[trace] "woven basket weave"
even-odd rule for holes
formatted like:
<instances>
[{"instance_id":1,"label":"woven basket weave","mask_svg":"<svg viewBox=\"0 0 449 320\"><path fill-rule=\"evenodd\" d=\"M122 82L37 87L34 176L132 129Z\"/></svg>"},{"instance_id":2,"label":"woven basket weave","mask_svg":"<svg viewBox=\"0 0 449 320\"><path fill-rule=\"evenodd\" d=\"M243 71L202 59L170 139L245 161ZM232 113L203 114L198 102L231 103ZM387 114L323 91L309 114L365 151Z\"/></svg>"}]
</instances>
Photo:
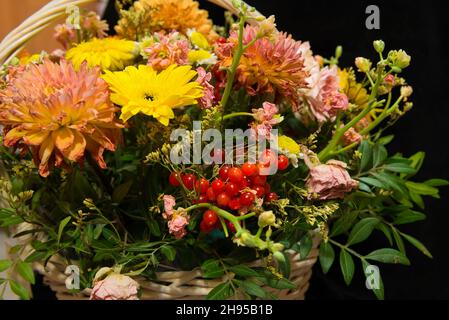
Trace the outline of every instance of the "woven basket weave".
<instances>
[{"instance_id":1,"label":"woven basket weave","mask_svg":"<svg viewBox=\"0 0 449 320\"><path fill-rule=\"evenodd\" d=\"M166 271L156 273L158 282L151 282L143 278L136 278L142 288L142 300L171 299L183 300L188 299L194 300L203 299L215 287L227 278L211 280L203 278L202 270L198 268L191 271ZM29 40L57 19L64 16L68 7L72 5L83 5L97 0L52 0L48 4L31 16L4 38L0 44L0 64L6 64L20 52ZM292 252L288 253L291 264L291 272L290 279L297 287L293 290L277 290L270 287L263 288L283 300L303 300L308 288L313 266L317 260L320 238L318 234L314 233L313 247L308 257L302 259L298 253ZM50 286L60 300L82 300L89 299L91 290L87 289L78 294L71 294L66 287L67 276L65 272L67 265L62 258L56 256L51 259L45 267L41 264L35 264L35 269L44 276L44 282ZM230 0L208 0L208 1L234 13L238 13L238 9L235 8ZM249 23L257 23L263 15L256 11L252 11ZM258 260L248 265L252 267L264 266L264 261ZM235 299L242 298L236 294Z\"/></svg>"}]
</instances>

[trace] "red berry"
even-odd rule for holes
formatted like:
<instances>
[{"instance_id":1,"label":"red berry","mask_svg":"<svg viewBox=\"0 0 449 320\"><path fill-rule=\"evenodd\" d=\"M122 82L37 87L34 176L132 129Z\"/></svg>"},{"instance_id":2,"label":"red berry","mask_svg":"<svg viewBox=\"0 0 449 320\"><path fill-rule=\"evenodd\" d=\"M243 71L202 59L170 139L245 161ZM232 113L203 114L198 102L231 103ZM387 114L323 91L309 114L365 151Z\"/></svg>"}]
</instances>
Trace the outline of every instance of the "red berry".
<instances>
[{"instance_id":1,"label":"red berry","mask_svg":"<svg viewBox=\"0 0 449 320\"><path fill-rule=\"evenodd\" d=\"M203 216L203 220L206 225L210 227L215 227L218 221L218 217L217 213L211 210L207 210L204 214Z\"/></svg>"},{"instance_id":2,"label":"red berry","mask_svg":"<svg viewBox=\"0 0 449 320\"><path fill-rule=\"evenodd\" d=\"M221 167L219 171L219 176L221 180L226 181L228 179L228 175L230 167L231 166L225 165Z\"/></svg>"},{"instance_id":3,"label":"red berry","mask_svg":"<svg viewBox=\"0 0 449 320\"><path fill-rule=\"evenodd\" d=\"M267 177L265 176L258 176L260 175L253 177L251 179L252 184L256 186L258 185L260 186L264 186L266 183Z\"/></svg>"},{"instance_id":4,"label":"red berry","mask_svg":"<svg viewBox=\"0 0 449 320\"><path fill-rule=\"evenodd\" d=\"M209 201L207 196L205 194L201 194L198 198L197 203L208 203L208 201Z\"/></svg>"},{"instance_id":5,"label":"red berry","mask_svg":"<svg viewBox=\"0 0 449 320\"><path fill-rule=\"evenodd\" d=\"M255 197L253 193L249 192L244 192L240 197L240 204L243 206L250 206L254 203L255 199Z\"/></svg>"},{"instance_id":6,"label":"red berry","mask_svg":"<svg viewBox=\"0 0 449 320\"><path fill-rule=\"evenodd\" d=\"M206 194L209 201L214 202L216 199L216 194L213 188L211 187L210 186L207 190Z\"/></svg>"},{"instance_id":7,"label":"red berry","mask_svg":"<svg viewBox=\"0 0 449 320\"><path fill-rule=\"evenodd\" d=\"M247 162L243 164L242 169L243 172L246 176L250 177L255 175L258 173L258 169L257 165L252 163Z\"/></svg>"},{"instance_id":8,"label":"red berry","mask_svg":"<svg viewBox=\"0 0 449 320\"><path fill-rule=\"evenodd\" d=\"M226 185L226 192L231 198L239 193L239 185L231 182Z\"/></svg>"},{"instance_id":9,"label":"red berry","mask_svg":"<svg viewBox=\"0 0 449 320\"><path fill-rule=\"evenodd\" d=\"M244 177L240 184L239 185L240 190L243 190L248 187L251 183L250 179L248 177Z\"/></svg>"},{"instance_id":10,"label":"red berry","mask_svg":"<svg viewBox=\"0 0 449 320\"><path fill-rule=\"evenodd\" d=\"M221 193L224 189L225 188L225 184L222 180L218 179L217 179L213 181L211 185L215 193L217 194Z\"/></svg>"},{"instance_id":11,"label":"red berry","mask_svg":"<svg viewBox=\"0 0 449 320\"><path fill-rule=\"evenodd\" d=\"M287 169L289 165L289 159L284 155L280 155L278 158L278 169L281 171L283 171Z\"/></svg>"},{"instance_id":12,"label":"red berry","mask_svg":"<svg viewBox=\"0 0 449 320\"><path fill-rule=\"evenodd\" d=\"M239 198L235 198L231 200L228 205L231 210L237 210L241 208L240 198L239 200Z\"/></svg>"},{"instance_id":13,"label":"red berry","mask_svg":"<svg viewBox=\"0 0 449 320\"><path fill-rule=\"evenodd\" d=\"M256 191L256 193L257 197L261 198L262 197L265 195L265 188L261 186L256 186L254 187L254 191Z\"/></svg>"},{"instance_id":14,"label":"red berry","mask_svg":"<svg viewBox=\"0 0 449 320\"><path fill-rule=\"evenodd\" d=\"M231 199L226 193L222 193L218 195L216 200L218 205L222 207L226 207L229 203Z\"/></svg>"},{"instance_id":15,"label":"red berry","mask_svg":"<svg viewBox=\"0 0 449 320\"><path fill-rule=\"evenodd\" d=\"M228 220L227 225L229 229L232 233L236 233L237 230L236 229L234 224L230 221L229 222Z\"/></svg>"},{"instance_id":16,"label":"red berry","mask_svg":"<svg viewBox=\"0 0 449 320\"><path fill-rule=\"evenodd\" d=\"M278 200L278 195L275 193L268 193L265 199L265 202L269 203L270 202L277 200Z\"/></svg>"},{"instance_id":17,"label":"red berry","mask_svg":"<svg viewBox=\"0 0 449 320\"><path fill-rule=\"evenodd\" d=\"M200 180L196 182L195 187L196 185L196 190L200 192L201 194L205 194L206 193L208 188L209 188L209 181L204 178L201 178Z\"/></svg>"},{"instance_id":18,"label":"red berry","mask_svg":"<svg viewBox=\"0 0 449 320\"><path fill-rule=\"evenodd\" d=\"M186 174L182 175L182 181L185 187L189 190L193 190L197 180L194 174Z\"/></svg>"},{"instance_id":19,"label":"red berry","mask_svg":"<svg viewBox=\"0 0 449 320\"><path fill-rule=\"evenodd\" d=\"M214 228L209 227L203 219L200 223L200 230L204 233L210 233L213 229Z\"/></svg>"},{"instance_id":20,"label":"red berry","mask_svg":"<svg viewBox=\"0 0 449 320\"><path fill-rule=\"evenodd\" d=\"M180 174L176 172L172 172L169 177L169 182L171 186L178 187L180 186L181 176Z\"/></svg>"},{"instance_id":21,"label":"red berry","mask_svg":"<svg viewBox=\"0 0 449 320\"><path fill-rule=\"evenodd\" d=\"M233 167L229 169L228 176L230 181L236 183L240 183L243 179L244 176L242 170L236 167Z\"/></svg>"}]
</instances>

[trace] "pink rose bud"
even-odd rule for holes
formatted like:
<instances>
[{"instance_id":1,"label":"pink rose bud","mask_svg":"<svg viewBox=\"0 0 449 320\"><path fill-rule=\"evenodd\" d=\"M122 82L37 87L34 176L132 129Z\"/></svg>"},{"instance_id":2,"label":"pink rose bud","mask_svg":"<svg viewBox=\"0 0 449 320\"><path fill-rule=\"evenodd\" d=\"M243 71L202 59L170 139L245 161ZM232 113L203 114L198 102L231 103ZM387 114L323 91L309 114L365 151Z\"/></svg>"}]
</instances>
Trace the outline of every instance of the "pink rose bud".
<instances>
[{"instance_id":1,"label":"pink rose bud","mask_svg":"<svg viewBox=\"0 0 449 320\"><path fill-rule=\"evenodd\" d=\"M358 182L351 178L346 169L347 166L344 162L332 160L324 164L318 165L310 169L310 175L306 183L310 194L310 198L317 198L320 200L324 200L344 198L345 194L350 192L354 189L358 187Z\"/></svg>"},{"instance_id":2,"label":"pink rose bud","mask_svg":"<svg viewBox=\"0 0 449 320\"><path fill-rule=\"evenodd\" d=\"M95 282L95 284L90 297L90 300L139 300L138 295L139 288L139 284L134 280L131 277L119 274L113 273L102 280Z\"/></svg>"}]
</instances>

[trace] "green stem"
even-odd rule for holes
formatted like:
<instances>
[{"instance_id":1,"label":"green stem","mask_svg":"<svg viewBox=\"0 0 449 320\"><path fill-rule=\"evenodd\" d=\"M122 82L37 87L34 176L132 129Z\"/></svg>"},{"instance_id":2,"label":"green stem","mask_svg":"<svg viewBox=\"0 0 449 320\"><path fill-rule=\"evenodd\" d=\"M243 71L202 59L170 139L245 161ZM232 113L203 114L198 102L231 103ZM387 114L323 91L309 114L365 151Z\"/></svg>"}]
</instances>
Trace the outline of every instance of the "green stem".
<instances>
[{"instance_id":1,"label":"green stem","mask_svg":"<svg viewBox=\"0 0 449 320\"><path fill-rule=\"evenodd\" d=\"M222 120L226 120L236 117L245 116L250 117L254 117L254 114L245 112L235 112L237 113L233 113L223 116Z\"/></svg>"},{"instance_id":2,"label":"green stem","mask_svg":"<svg viewBox=\"0 0 449 320\"><path fill-rule=\"evenodd\" d=\"M372 109L381 104L385 102L384 100L378 102L377 103L375 99L377 95L379 87L383 80L384 79L382 75L383 70L384 69L380 67L378 71L378 77L376 82L373 88L369 99L370 103L359 115L354 118L347 124L341 129L337 129L336 133L327 146L319 153L319 157L320 161L324 162L337 146L343 136L349 129L355 125L367 115Z\"/></svg>"},{"instance_id":3,"label":"green stem","mask_svg":"<svg viewBox=\"0 0 449 320\"><path fill-rule=\"evenodd\" d=\"M401 96L390 108L389 105L391 103L387 103L387 105L381 115L366 128L359 133L363 135L366 134L370 132L375 128L393 112L394 112L397 107L398 107L400 102L402 101L403 97ZM388 102L391 102L391 98L389 96L390 101Z\"/></svg>"},{"instance_id":4,"label":"green stem","mask_svg":"<svg viewBox=\"0 0 449 320\"><path fill-rule=\"evenodd\" d=\"M243 37L244 27L246 20L245 15L241 15L239 24L238 45L231 67L228 71L228 75L227 82L223 95L221 102L221 105L225 111L234 82L236 72L242 56L244 52L245 48L243 44Z\"/></svg>"},{"instance_id":5,"label":"green stem","mask_svg":"<svg viewBox=\"0 0 449 320\"><path fill-rule=\"evenodd\" d=\"M366 259L363 256L346 246L331 239L328 240L328 241L333 244L350 253L355 256L364 261Z\"/></svg>"}]
</instances>

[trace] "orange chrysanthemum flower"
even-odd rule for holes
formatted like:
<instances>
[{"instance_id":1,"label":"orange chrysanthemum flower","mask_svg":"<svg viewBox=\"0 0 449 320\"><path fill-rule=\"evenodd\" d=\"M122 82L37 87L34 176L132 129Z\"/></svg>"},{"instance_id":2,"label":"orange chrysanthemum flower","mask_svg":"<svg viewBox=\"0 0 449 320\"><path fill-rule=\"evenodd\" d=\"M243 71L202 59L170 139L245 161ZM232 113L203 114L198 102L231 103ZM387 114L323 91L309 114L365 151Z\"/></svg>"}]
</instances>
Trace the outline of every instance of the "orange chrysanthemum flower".
<instances>
[{"instance_id":1,"label":"orange chrysanthemum flower","mask_svg":"<svg viewBox=\"0 0 449 320\"><path fill-rule=\"evenodd\" d=\"M102 157L104 150L114 151L120 136L120 128L124 127L115 119L117 108L110 102L108 87L105 81L100 78L101 74L98 68L90 69L84 63L77 72L71 63L64 60L57 64L47 60L41 65L31 64L17 73L10 79L6 88L0 91L0 122L5 128L4 145L10 147L23 144L31 148L35 162L39 167L39 173L45 177L49 175L49 167L54 166L64 166L67 161L82 162L86 150L90 152L101 168L107 167Z\"/></svg>"},{"instance_id":2,"label":"orange chrysanthemum flower","mask_svg":"<svg viewBox=\"0 0 449 320\"><path fill-rule=\"evenodd\" d=\"M194 29L204 35L210 40L217 38L217 34L213 30L213 26L212 21L208 19L208 12L204 10L199 9L199 2L192 0L139 0L128 10L121 10L121 18L115 28L119 36L132 40L138 40L155 32L164 31L168 33L175 30L187 36L188 29Z\"/></svg>"},{"instance_id":3,"label":"orange chrysanthemum flower","mask_svg":"<svg viewBox=\"0 0 449 320\"><path fill-rule=\"evenodd\" d=\"M308 75L304 65L304 61L300 51L301 42L293 40L291 36L284 33L279 33L273 41L267 37L260 38L244 52L237 70L237 75L236 80L238 84L246 88L247 92L251 95L268 93L279 94L293 105L297 105L299 97L298 90L307 87L306 79ZM233 51L237 44L237 33L233 32L227 43L217 45L216 52L219 57L220 63L223 67L229 67L232 62ZM257 37L257 28L250 26L246 26L244 33L244 45L248 44Z\"/></svg>"}]
</instances>

